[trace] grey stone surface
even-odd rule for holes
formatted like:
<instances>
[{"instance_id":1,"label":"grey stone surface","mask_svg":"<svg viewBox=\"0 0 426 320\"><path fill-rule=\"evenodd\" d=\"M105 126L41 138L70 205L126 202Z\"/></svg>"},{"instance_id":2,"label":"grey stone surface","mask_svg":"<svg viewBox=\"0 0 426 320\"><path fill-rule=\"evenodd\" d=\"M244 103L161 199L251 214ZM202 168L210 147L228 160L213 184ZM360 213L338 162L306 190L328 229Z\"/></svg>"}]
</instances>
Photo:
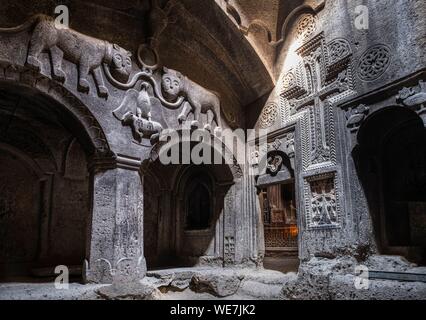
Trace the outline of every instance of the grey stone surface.
<instances>
[{"instance_id":1,"label":"grey stone surface","mask_svg":"<svg viewBox=\"0 0 426 320\"><path fill-rule=\"evenodd\" d=\"M100 288L96 290L96 294L103 299L110 300L157 300L161 297L161 293L155 287L147 285L138 281L128 282L121 281L113 284L109 286L105 286Z\"/></svg>"},{"instance_id":2,"label":"grey stone surface","mask_svg":"<svg viewBox=\"0 0 426 320\"><path fill-rule=\"evenodd\" d=\"M379 271L426 272L412 263L425 264L426 229L425 166L426 85L425 21L426 11L423 0L380 1L368 2L369 29L356 28L358 1L271 0L266 7L255 1L173 1L143 2L106 0L103 4L68 1L72 19L70 28L58 28L53 17L55 1L4 1L0 13L0 226L0 275L6 277L40 275L36 270L51 270L55 265L82 266L84 282L113 283L110 287L72 285L71 293L48 293L46 284L28 285L27 294L62 298L151 299L176 297L282 299L425 299L424 284L374 280L369 291L352 289L354 267L361 265ZM249 176L251 159L239 165L227 149L224 156L233 164L197 166L193 164L163 165L159 159L159 135L166 129L177 129L182 142L187 127L200 128L213 139L225 128L265 129L268 133L266 152L267 172L258 177ZM265 247L264 224L257 191L273 184L294 184L297 219L298 256L300 263L298 273L281 274L262 270ZM200 204L208 202L208 221L200 229L190 225L188 216L196 193ZM25 296L25 283L5 287L5 298ZM165 271L146 273L147 268L170 268Z\"/></svg>"},{"instance_id":3,"label":"grey stone surface","mask_svg":"<svg viewBox=\"0 0 426 320\"><path fill-rule=\"evenodd\" d=\"M166 271L151 273L141 281L121 282L110 285L86 285L70 284L69 290L56 290L52 284L46 283L29 284L15 283L0 285L0 299L4 300L15 299L25 299L44 300L57 299L70 300L85 299L96 300L100 299L111 300L226 300L305 300L309 299L320 300L425 300L426 283L382 280L370 280L368 288L358 289L354 286L356 279L350 266L354 262L342 259L324 261L315 260L310 262L309 266L297 275L293 273L285 274L268 270L241 269L237 270L210 269L200 269L184 270L174 269L173 273ZM161 276L163 280L168 276L168 281L159 281ZM198 283L193 282L202 279L202 286ZM186 286L178 285L186 280Z\"/></svg>"}]
</instances>

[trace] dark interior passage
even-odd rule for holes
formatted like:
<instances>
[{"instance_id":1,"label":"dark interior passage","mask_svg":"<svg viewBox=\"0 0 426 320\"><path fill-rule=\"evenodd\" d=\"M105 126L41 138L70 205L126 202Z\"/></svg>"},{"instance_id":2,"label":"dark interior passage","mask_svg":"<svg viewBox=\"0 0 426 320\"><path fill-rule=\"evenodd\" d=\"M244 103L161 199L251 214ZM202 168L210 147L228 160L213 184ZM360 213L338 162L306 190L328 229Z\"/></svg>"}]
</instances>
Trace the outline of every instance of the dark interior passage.
<instances>
[{"instance_id":1,"label":"dark interior passage","mask_svg":"<svg viewBox=\"0 0 426 320\"><path fill-rule=\"evenodd\" d=\"M259 195L264 224L265 253L264 264L265 268L284 272L297 271L299 262L298 257L298 233L297 218L295 202L295 190L293 180L283 184L277 184L271 185L262 189Z\"/></svg>"},{"instance_id":2,"label":"dark interior passage","mask_svg":"<svg viewBox=\"0 0 426 320\"><path fill-rule=\"evenodd\" d=\"M158 159L149 165L144 176L144 250L148 269L160 269L176 267L187 267L209 265L215 265L222 266L224 262L224 240L223 236L225 207L226 196L233 184L233 176L228 166L224 164L198 165L191 164L183 165L164 164ZM228 216L232 216L233 212L228 212Z\"/></svg>"},{"instance_id":3,"label":"dark interior passage","mask_svg":"<svg viewBox=\"0 0 426 320\"><path fill-rule=\"evenodd\" d=\"M66 265L70 267L71 275L81 275L81 267L85 258L86 240L90 208L89 185L89 177L87 167L87 150L72 132L82 132L78 128L72 126L72 121L63 121L67 116L64 107L36 93L14 88L5 87L0 89L0 277L3 281L18 277L34 277L40 279L54 275L54 268L58 265Z\"/></svg>"},{"instance_id":4,"label":"dark interior passage","mask_svg":"<svg viewBox=\"0 0 426 320\"><path fill-rule=\"evenodd\" d=\"M422 120L412 111L397 107L386 109L370 116L360 129L358 136L359 147L354 151L354 157L367 197L372 215L376 237L382 253L403 255L410 260L421 264L425 264L426 232L426 132Z\"/></svg>"}]
</instances>

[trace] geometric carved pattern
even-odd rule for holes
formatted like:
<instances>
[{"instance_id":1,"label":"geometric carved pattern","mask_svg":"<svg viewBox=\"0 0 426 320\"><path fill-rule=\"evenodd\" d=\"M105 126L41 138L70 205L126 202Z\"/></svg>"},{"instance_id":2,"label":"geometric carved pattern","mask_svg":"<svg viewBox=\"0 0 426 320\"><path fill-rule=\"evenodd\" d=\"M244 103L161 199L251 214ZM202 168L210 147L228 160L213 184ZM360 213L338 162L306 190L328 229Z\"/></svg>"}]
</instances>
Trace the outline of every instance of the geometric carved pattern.
<instances>
[{"instance_id":1,"label":"geometric carved pattern","mask_svg":"<svg viewBox=\"0 0 426 320\"><path fill-rule=\"evenodd\" d=\"M328 44L329 60L329 64L331 65L344 58L351 54L351 49L349 44L347 40L343 39L335 39Z\"/></svg>"},{"instance_id":2,"label":"geometric carved pattern","mask_svg":"<svg viewBox=\"0 0 426 320\"><path fill-rule=\"evenodd\" d=\"M297 234L295 235L293 230L289 227L275 227L265 226L265 248L298 248L297 238Z\"/></svg>"},{"instance_id":3,"label":"geometric carved pattern","mask_svg":"<svg viewBox=\"0 0 426 320\"><path fill-rule=\"evenodd\" d=\"M305 40L309 38L316 30L316 23L315 18L312 14L307 14L302 16L299 20L297 24L297 33L299 38L303 40Z\"/></svg>"},{"instance_id":4,"label":"geometric carved pattern","mask_svg":"<svg viewBox=\"0 0 426 320\"><path fill-rule=\"evenodd\" d=\"M315 19L302 17L299 22L298 33L303 36L303 43L295 52L299 58L298 63L281 76L282 90L280 94L280 108L281 126L286 127L296 125L298 129L301 152L301 171L304 172L303 189L304 214L306 218L306 225L308 229L315 230L326 228L340 228L342 215L339 201L340 177L336 156L336 145L334 107L343 100L356 95L352 66L352 60L353 52L350 44L346 39L338 38L326 42L324 32L316 33ZM307 30L303 33L302 26Z\"/></svg>"},{"instance_id":5,"label":"geometric carved pattern","mask_svg":"<svg viewBox=\"0 0 426 320\"><path fill-rule=\"evenodd\" d=\"M390 64L391 60L391 52L390 48L385 45L378 44L370 48L361 56L360 61L358 67L358 74L360 79L366 81L371 81L376 79L383 75L386 70Z\"/></svg>"},{"instance_id":6,"label":"geometric carved pattern","mask_svg":"<svg viewBox=\"0 0 426 320\"><path fill-rule=\"evenodd\" d=\"M296 85L296 77L292 72L288 72L283 78L283 87L284 89L288 89L295 85Z\"/></svg>"},{"instance_id":7,"label":"geometric carved pattern","mask_svg":"<svg viewBox=\"0 0 426 320\"><path fill-rule=\"evenodd\" d=\"M266 106L263 111L260 118L260 126L263 128L267 128L273 125L277 119L278 117L278 107L275 103L271 103L267 105Z\"/></svg>"},{"instance_id":8,"label":"geometric carved pattern","mask_svg":"<svg viewBox=\"0 0 426 320\"><path fill-rule=\"evenodd\" d=\"M234 237L230 236L226 236L224 239L224 257L225 263L230 264L234 263L235 257L235 241Z\"/></svg>"},{"instance_id":9,"label":"geometric carved pattern","mask_svg":"<svg viewBox=\"0 0 426 320\"><path fill-rule=\"evenodd\" d=\"M307 216L308 228L318 228L339 227L338 193L336 191L336 177L335 173L328 173L317 176L307 178L306 185L308 207L307 208L308 212Z\"/></svg>"}]
</instances>

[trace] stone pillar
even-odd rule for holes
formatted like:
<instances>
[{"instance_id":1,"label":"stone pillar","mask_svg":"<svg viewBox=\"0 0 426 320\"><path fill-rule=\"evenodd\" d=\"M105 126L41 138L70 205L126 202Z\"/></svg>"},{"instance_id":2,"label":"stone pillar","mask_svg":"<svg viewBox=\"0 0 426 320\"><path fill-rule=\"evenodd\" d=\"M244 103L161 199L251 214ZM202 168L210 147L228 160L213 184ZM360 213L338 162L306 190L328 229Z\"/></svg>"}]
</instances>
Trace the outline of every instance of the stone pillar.
<instances>
[{"instance_id":1,"label":"stone pillar","mask_svg":"<svg viewBox=\"0 0 426 320\"><path fill-rule=\"evenodd\" d=\"M112 160L96 160L91 163L92 207L92 213L85 265L83 274L86 282L105 283L135 281L144 277L146 272L146 264L143 249L143 186L142 179L139 173L140 161L125 157L119 156Z\"/></svg>"}]
</instances>

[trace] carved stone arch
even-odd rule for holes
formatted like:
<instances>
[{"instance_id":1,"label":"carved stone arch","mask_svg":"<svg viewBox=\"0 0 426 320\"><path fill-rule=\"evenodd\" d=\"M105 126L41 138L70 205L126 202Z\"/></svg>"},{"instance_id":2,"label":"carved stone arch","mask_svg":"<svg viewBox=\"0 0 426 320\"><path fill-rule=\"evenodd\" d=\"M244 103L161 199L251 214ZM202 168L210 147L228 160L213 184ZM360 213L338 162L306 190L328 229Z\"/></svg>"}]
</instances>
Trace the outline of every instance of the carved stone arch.
<instances>
[{"instance_id":1,"label":"carved stone arch","mask_svg":"<svg viewBox=\"0 0 426 320\"><path fill-rule=\"evenodd\" d=\"M87 177L84 173L86 168L87 158L85 153L78 141L77 137L72 137L69 142L67 147L64 153L63 166L62 170L65 178L73 180L83 180Z\"/></svg>"},{"instance_id":2,"label":"carved stone arch","mask_svg":"<svg viewBox=\"0 0 426 320\"><path fill-rule=\"evenodd\" d=\"M58 164L50 148L45 143L41 137L37 135L33 128L29 127L28 123L16 124L16 123L8 127L7 134L2 136L0 144L6 144L16 149L26 153L28 157L31 157L32 161L37 163L38 167L45 172L54 172L58 169Z\"/></svg>"},{"instance_id":3,"label":"carved stone arch","mask_svg":"<svg viewBox=\"0 0 426 320\"><path fill-rule=\"evenodd\" d=\"M3 263L0 267L0 276L5 276L25 273L27 269L35 265L46 254L48 246L48 237L47 233L48 225L48 215L50 208L49 194L53 184L53 176L49 173L55 170L55 163L44 161L39 163L25 152L6 143L0 143L0 159L2 166L0 174L1 178L0 185L0 216L2 221L1 244L0 257Z\"/></svg>"},{"instance_id":4,"label":"carved stone arch","mask_svg":"<svg viewBox=\"0 0 426 320\"><path fill-rule=\"evenodd\" d=\"M67 110L77 122L90 142L90 153L102 155L106 155L110 153L110 147L102 127L96 118L82 101L62 85L45 76L28 69L10 65L0 69L0 84L4 84L7 86L22 87L35 95L40 94L46 101L59 104Z\"/></svg>"},{"instance_id":5,"label":"carved stone arch","mask_svg":"<svg viewBox=\"0 0 426 320\"><path fill-rule=\"evenodd\" d=\"M363 141L367 142L372 142L371 138L375 138L367 136L368 127L376 127L380 125L382 131L387 131L395 129L395 126L389 127L386 122L384 126L384 123L381 118L385 116L387 112L388 113L393 111L396 115L397 112L399 114L394 117L398 124L396 125L402 125L408 118L411 121L416 121L417 118L418 123L423 122L420 116L414 111L406 107L402 107L397 105L390 105L379 109L369 114L361 124L357 133L357 141L358 145L363 143ZM402 115L406 115L406 118L402 117ZM374 122L376 125L372 125Z\"/></svg>"},{"instance_id":6,"label":"carved stone arch","mask_svg":"<svg viewBox=\"0 0 426 320\"><path fill-rule=\"evenodd\" d=\"M211 146L212 146L214 150L222 154L222 159L225 160L224 164L228 166L231 172L233 177L233 181L240 179L243 175L243 169L239 163L230 149L220 140L215 136L211 135L212 142ZM159 160L161 149L167 143L163 141L159 141L151 150L151 155L149 160L143 163L143 167L149 166L149 164ZM182 130L177 128L177 130L182 138ZM178 144L182 143L181 137L176 143ZM222 148L222 150L218 150L217 147L220 145ZM214 143L213 141L216 141L220 143ZM232 165L230 163L232 159Z\"/></svg>"},{"instance_id":7,"label":"carved stone arch","mask_svg":"<svg viewBox=\"0 0 426 320\"><path fill-rule=\"evenodd\" d=\"M188 218L187 202L188 198L193 196L190 192L191 188L193 188L195 183L200 183L203 188L208 192L210 201L209 224L208 222L209 228L211 228L216 218L215 213L212 209L214 209L216 205L215 196L218 190L217 186L220 182L213 172L207 168L203 166L197 166L189 165L176 172L177 174L174 180L173 186L174 184L173 190L175 190L178 199L185 202L184 204L185 208L184 212L185 218L185 224Z\"/></svg>"},{"instance_id":8,"label":"carved stone arch","mask_svg":"<svg viewBox=\"0 0 426 320\"><path fill-rule=\"evenodd\" d=\"M291 159L284 151L280 150L270 150L265 154L263 159L261 159L260 163L266 163L266 174L257 177L257 185L258 187L291 180L295 179L295 171Z\"/></svg>"},{"instance_id":9,"label":"carved stone arch","mask_svg":"<svg viewBox=\"0 0 426 320\"><path fill-rule=\"evenodd\" d=\"M0 150L6 151L7 152L13 155L19 159L28 166L37 177L37 178L41 180L41 179L45 178L45 172L48 171L52 171L53 167L52 163L52 167L46 168L41 168L39 164L33 159L18 149L8 144L2 143L0 141Z\"/></svg>"},{"instance_id":10,"label":"carved stone arch","mask_svg":"<svg viewBox=\"0 0 426 320\"><path fill-rule=\"evenodd\" d=\"M426 258L424 252L426 244L424 228L418 228L424 221L424 214L426 207L426 130L422 119L415 111L405 107L390 105L377 110L367 117L361 125L357 134L357 144L352 151L356 172L365 196L365 206L371 220L377 246L380 253L402 255L415 263L424 263Z\"/></svg>"},{"instance_id":11,"label":"carved stone arch","mask_svg":"<svg viewBox=\"0 0 426 320\"><path fill-rule=\"evenodd\" d=\"M199 168L193 165L189 165L176 171L173 181L172 185L174 190L175 190L178 197L182 198L184 194L186 185L193 175L196 173L202 172L204 174L209 178L211 186L213 187L212 194L214 193L214 185L218 182L213 173L209 170L205 168Z\"/></svg>"},{"instance_id":12,"label":"carved stone arch","mask_svg":"<svg viewBox=\"0 0 426 320\"><path fill-rule=\"evenodd\" d=\"M165 180L161 179L156 175L154 174L152 166L153 162L151 160L147 160L142 163L140 171L142 176L144 177L144 183L148 181L154 183L153 189L154 188L157 190L166 190L168 187L167 182L166 184Z\"/></svg>"},{"instance_id":13,"label":"carved stone arch","mask_svg":"<svg viewBox=\"0 0 426 320\"><path fill-rule=\"evenodd\" d=\"M297 22L300 17L304 14L310 14L314 16L321 10L323 9L325 5L325 1L324 0L321 4L316 7L315 8L307 4L304 4L297 7L287 16L281 28L281 38L285 40L288 33L291 28L292 25Z\"/></svg>"}]
</instances>

